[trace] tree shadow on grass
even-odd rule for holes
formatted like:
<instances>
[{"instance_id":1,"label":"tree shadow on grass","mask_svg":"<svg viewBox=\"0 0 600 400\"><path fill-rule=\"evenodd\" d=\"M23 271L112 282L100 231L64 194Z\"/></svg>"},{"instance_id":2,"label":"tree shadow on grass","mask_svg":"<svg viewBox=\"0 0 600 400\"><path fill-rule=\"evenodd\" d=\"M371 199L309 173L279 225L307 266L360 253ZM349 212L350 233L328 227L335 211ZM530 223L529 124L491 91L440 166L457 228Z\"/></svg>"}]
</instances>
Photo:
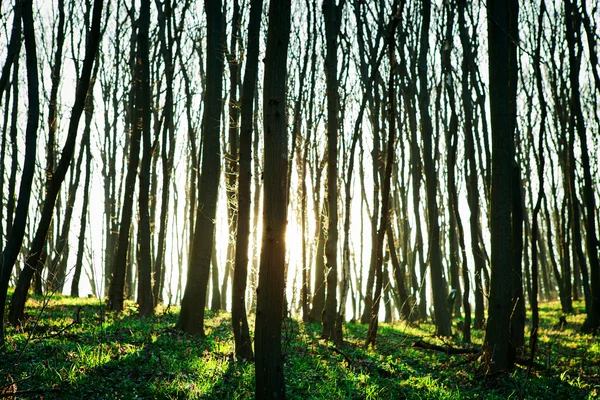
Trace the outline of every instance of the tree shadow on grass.
<instances>
[{"instance_id":1,"label":"tree shadow on grass","mask_svg":"<svg viewBox=\"0 0 600 400\"><path fill-rule=\"evenodd\" d=\"M47 399L156 398L248 399L254 395L254 365L234 360L230 317L225 313L207 313L205 340L190 336L173 329L178 316L176 312L163 312L152 318L138 319L133 308L122 314L106 313L101 302L70 302L66 300L49 304L42 318L35 325L32 320L19 331L11 328L7 331L9 344L0 358L0 371L8 383L15 381L17 391L35 390ZM600 346L596 337L579 335L572 328L578 324L576 317L569 317L570 324L560 331L546 325L552 322L550 316L544 320L537 363L547 365L546 369L534 369L528 378L526 368L517 368L512 373L494 377L478 376L478 360L468 355L452 355L410 346L416 339L434 340L426 323L415 329L381 323L375 350L363 347L367 326L349 323L345 328L346 343L338 347L320 339L321 326L286 319L282 339L287 399L328 399L479 398L502 399L511 396L542 399L572 398L581 399L594 396L593 391L600 388ZM462 346L460 341L449 338L436 343L443 345ZM34 302L29 312L34 319L39 305Z\"/></svg>"},{"instance_id":2,"label":"tree shadow on grass","mask_svg":"<svg viewBox=\"0 0 600 400\"><path fill-rule=\"evenodd\" d=\"M11 389L23 393L30 393L35 390L46 398L70 399L121 398L215 398L213 392L224 392L223 388L231 387L230 382L242 368L232 368L230 358L232 337L228 315L207 313L207 337L203 339L187 335L173 329L177 316L174 312L143 319L130 315L129 311L121 314L105 313L102 305L71 305L59 302L49 304L43 317L36 321L30 321L18 330L13 328L9 335L12 346L8 346L0 361L0 371L8 383L17 382ZM60 328L78 319L76 323L66 329ZM67 315L79 314L69 323ZM33 307L40 306L33 300Z\"/></svg>"}]
</instances>

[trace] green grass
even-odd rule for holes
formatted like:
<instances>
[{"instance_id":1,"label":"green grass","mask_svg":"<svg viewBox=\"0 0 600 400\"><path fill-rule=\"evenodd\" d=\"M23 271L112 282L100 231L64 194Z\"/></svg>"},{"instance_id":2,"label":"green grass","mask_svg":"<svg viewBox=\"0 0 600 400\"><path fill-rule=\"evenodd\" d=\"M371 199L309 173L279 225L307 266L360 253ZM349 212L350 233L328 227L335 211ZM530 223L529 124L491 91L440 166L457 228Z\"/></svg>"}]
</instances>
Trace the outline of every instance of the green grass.
<instances>
[{"instance_id":1,"label":"green grass","mask_svg":"<svg viewBox=\"0 0 600 400\"><path fill-rule=\"evenodd\" d=\"M229 313L207 313L206 339L202 340L174 330L179 310L160 308L154 318L141 319L136 316L134 303L127 303L123 314L107 313L104 303L96 299L75 299L56 295L49 299L33 297L27 303L28 322L18 329L7 327L6 348L0 353L1 393L17 391L22 397L52 399L180 399L188 398L211 399L251 399L254 391L254 365L234 359ZM408 326L402 322L380 325L376 348L365 349L363 345L367 327L359 324L348 324L344 332L346 343L339 348L320 339L320 325L302 323L292 319L285 321L283 337L284 364L288 399L505 399L509 398L552 399L580 399L597 398L600 387L600 343L597 337L579 334L578 329L584 318L582 304L576 304L577 314L568 316L569 323L562 331L554 328L560 314L558 303L541 304L541 327L539 348L536 358L537 366L528 377L527 368L519 366L511 374L487 377L482 374L477 354L452 355L412 346L418 339L437 345L458 347L481 346L483 332L473 331L473 345L462 344L458 337L441 339L433 337L434 327L430 324ZM46 304L40 318L40 309Z\"/></svg>"}]
</instances>

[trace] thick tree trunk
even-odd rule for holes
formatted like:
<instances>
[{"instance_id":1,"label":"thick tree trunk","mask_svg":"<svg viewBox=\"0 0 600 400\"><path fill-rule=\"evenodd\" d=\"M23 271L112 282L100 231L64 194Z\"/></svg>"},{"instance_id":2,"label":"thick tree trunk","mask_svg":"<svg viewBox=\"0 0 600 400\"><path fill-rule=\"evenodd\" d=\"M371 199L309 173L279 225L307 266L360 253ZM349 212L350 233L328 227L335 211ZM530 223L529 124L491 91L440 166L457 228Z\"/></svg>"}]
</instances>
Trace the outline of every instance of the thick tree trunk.
<instances>
[{"instance_id":1,"label":"thick tree trunk","mask_svg":"<svg viewBox=\"0 0 600 400\"><path fill-rule=\"evenodd\" d=\"M286 398L281 345L281 330L285 277L284 273L286 246L284 235L287 222L287 200L285 195L287 186L288 150L288 141L286 125L286 98L287 56L289 40L291 7L290 0L271 0L269 8L269 24L266 49L263 98L264 146L264 187L263 230L257 304L255 339L256 362L255 367L256 385L255 396L259 399L282 399Z\"/></svg>"},{"instance_id":2,"label":"thick tree trunk","mask_svg":"<svg viewBox=\"0 0 600 400\"><path fill-rule=\"evenodd\" d=\"M513 308L511 297L513 281L511 275L513 270L511 214L512 208L511 203L513 188L511 171L514 160L514 135L516 127L516 48L510 37L518 37L517 24L518 5L516 1L487 0L488 18L490 94L490 102L492 134L492 144L491 229L492 263L489 311L483 357L486 372L491 373L513 369L516 353L510 339L510 319Z\"/></svg>"}]
</instances>

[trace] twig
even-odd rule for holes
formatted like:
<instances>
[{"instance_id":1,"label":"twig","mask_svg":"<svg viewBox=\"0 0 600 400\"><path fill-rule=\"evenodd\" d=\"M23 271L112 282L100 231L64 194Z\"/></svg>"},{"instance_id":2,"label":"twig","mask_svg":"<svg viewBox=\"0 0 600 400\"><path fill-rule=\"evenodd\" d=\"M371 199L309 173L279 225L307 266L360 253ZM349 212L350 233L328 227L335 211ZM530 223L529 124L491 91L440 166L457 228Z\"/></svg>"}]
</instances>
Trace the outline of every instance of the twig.
<instances>
[{"instance_id":1,"label":"twig","mask_svg":"<svg viewBox=\"0 0 600 400\"><path fill-rule=\"evenodd\" d=\"M69 324L65 326L56 332L35 338L36 341L45 339L53 337L60 335L60 334L73 326L78 324L81 323L80 316L79 317L81 310L82 306L79 306L76 312L75 319Z\"/></svg>"},{"instance_id":2,"label":"twig","mask_svg":"<svg viewBox=\"0 0 600 400\"><path fill-rule=\"evenodd\" d=\"M329 349L338 354L342 355L350 367L351 363L352 365L350 358L343 352L337 348L332 346L330 346Z\"/></svg>"}]
</instances>

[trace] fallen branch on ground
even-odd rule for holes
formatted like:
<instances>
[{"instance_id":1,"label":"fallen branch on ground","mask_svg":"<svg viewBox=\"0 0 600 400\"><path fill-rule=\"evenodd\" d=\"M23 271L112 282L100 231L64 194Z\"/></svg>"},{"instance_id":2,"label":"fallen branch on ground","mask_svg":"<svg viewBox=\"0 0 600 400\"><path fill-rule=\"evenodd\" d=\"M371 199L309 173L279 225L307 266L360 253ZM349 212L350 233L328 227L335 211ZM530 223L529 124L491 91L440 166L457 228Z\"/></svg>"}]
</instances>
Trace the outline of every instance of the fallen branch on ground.
<instances>
[{"instance_id":1,"label":"fallen branch on ground","mask_svg":"<svg viewBox=\"0 0 600 400\"><path fill-rule=\"evenodd\" d=\"M348 364L349 365L351 365L351 361L349 357L344 353L340 350L335 347L331 346L328 348L334 352L343 356Z\"/></svg>"},{"instance_id":2,"label":"fallen branch on ground","mask_svg":"<svg viewBox=\"0 0 600 400\"><path fill-rule=\"evenodd\" d=\"M416 347L421 348L428 350L433 350L442 352L448 354L476 354L482 351L477 348L457 348L450 346L441 346L425 342L426 341L418 340L416 342L412 343L412 347Z\"/></svg>"}]
</instances>

